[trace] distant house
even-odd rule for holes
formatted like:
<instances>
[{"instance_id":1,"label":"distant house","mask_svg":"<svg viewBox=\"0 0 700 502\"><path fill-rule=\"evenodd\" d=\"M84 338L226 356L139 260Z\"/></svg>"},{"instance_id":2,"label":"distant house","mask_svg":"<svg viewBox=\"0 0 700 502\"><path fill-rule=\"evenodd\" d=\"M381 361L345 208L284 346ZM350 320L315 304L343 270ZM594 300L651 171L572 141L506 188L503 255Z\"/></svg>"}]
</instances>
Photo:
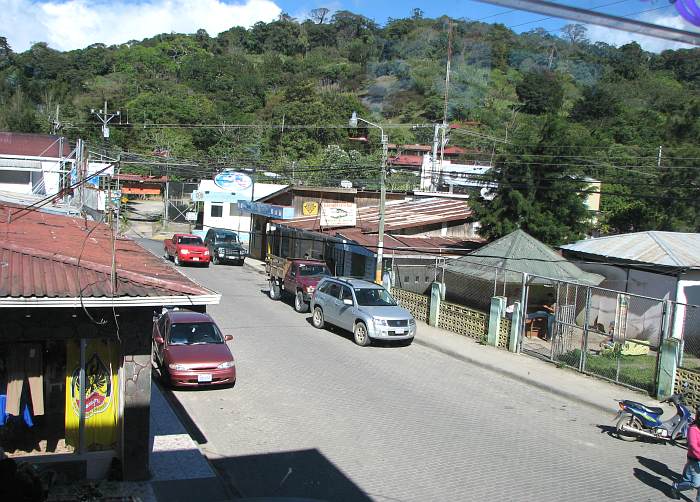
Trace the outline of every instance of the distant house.
<instances>
[{"instance_id":1,"label":"distant house","mask_svg":"<svg viewBox=\"0 0 700 502\"><path fill-rule=\"evenodd\" d=\"M675 301L683 304L700 305L700 233L689 233L654 231L646 231L588 239L561 246L564 257L580 260L579 267L585 270L606 276L602 286L607 288L650 297ZM700 315L693 309L694 322L688 322L691 312L681 305L675 312L673 328L673 336L680 337L692 331L694 335L700 336ZM653 310L657 319L661 317L661 306L656 302L649 302L648 315Z\"/></svg>"},{"instance_id":2,"label":"distant house","mask_svg":"<svg viewBox=\"0 0 700 502\"><path fill-rule=\"evenodd\" d=\"M472 220L473 212L465 200L432 197L413 200L398 200L387 203L385 212L384 261L383 267L386 272L403 264L404 270L395 278L395 283L412 283L414 288L423 289L435 279L434 272L426 275L424 264L435 264L436 259L464 254L466 249L475 249L484 241L476 235L476 227ZM269 252L283 256L296 257L306 255L316 258L324 258L336 274L367 278L373 278L376 265L380 213L377 205L361 206L357 203L340 203L333 201L321 201L311 215L292 218L272 220L267 238ZM334 222L328 216L328 212L337 208L352 213L352 217Z\"/></svg>"},{"instance_id":3,"label":"distant house","mask_svg":"<svg viewBox=\"0 0 700 502\"><path fill-rule=\"evenodd\" d=\"M57 193L61 188L61 180L72 169L75 159L71 157L71 148L66 138L61 136L7 132L0 132L0 191L4 191L17 194L31 194L52 195Z\"/></svg>"}]
</instances>

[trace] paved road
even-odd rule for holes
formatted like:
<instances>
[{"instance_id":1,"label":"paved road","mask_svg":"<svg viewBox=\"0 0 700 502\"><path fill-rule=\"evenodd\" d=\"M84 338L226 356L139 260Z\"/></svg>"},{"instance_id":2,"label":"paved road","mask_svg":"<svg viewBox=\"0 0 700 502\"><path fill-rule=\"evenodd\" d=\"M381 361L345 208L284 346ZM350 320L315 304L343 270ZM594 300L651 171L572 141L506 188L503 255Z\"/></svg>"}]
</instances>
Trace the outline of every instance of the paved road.
<instances>
[{"instance_id":1,"label":"paved road","mask_svg":"<svg viewBox=\"0 0 700 502\"><path fill-rule=\"evenodd\" d=\"M473 500L562 501L664 501L667 482L683 467L684 451L676 447L643 443L626 443L608 436L605 429L612 417L593 410L415 344L408 347L357 347L347 335L314 329L305 315L296 314L289 304L271 302L265 294L265 277L250 267L214 266L208 269L186 268L182 271L200 283L223 293L222 304L209 309L225 333L234 335L232 347L237 358L238 381L234 389L174 393L203 435L200 445L216 466L245 496L297 496L333 501L464 501ZM143 244L160 255L161 244L146 240Z\"/></svg>"}]
</instances>

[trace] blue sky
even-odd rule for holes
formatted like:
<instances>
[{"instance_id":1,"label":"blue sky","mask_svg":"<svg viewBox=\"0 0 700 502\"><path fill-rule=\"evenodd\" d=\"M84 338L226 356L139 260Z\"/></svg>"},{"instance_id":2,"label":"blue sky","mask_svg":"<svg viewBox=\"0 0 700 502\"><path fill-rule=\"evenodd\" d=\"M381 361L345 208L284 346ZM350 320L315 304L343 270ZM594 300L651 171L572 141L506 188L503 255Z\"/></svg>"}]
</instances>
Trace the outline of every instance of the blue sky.
<instances>
[{"instance_id":1,"label":"blue sky","mask_svg":"<svg viewBox=\"0 0 700 502\"><path fill-rule=\"evenodd\" d=\"M414 7L422 9L426 17L438 17L446 14L452 17L501 23L519 32L541 27L556 35L567 21L548 19L543 15L520 12L511 12L506 8L469 0L447 0L439 1L415 0L408 2L397 0L384 1L378 0L304 0L300 1L282 0L0 0L0 12L4 12L0 35L6 37L13 49L20 52L29 48L33 42L47 42L51 47L61 50L82 48L93 43L117 44L170 32L193 33L201 27L213 36L233 26L252 26L256 21L273 21L284 11L302 20L311 9L322 6L335 10L348 10L368 17L383 25L390 18L409 17ZM683 21L668 0L560 0L564 3L586 8L605 6L599 11L684 29L696 29ZM642 37L606 28L589 27L589 38L619 45L635 40L648 50L658 51L668 48L677 48L679 44Z\"/></svg>"}]
</instances>

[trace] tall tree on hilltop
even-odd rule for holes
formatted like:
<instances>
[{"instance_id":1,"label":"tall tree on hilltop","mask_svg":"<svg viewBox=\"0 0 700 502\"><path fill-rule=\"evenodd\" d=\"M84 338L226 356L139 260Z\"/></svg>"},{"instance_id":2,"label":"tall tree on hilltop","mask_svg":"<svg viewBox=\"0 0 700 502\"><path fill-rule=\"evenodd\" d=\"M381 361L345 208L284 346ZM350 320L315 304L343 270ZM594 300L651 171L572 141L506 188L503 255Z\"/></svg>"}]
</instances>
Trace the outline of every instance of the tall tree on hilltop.
<instances>
[{"instance_id":1,"label":"tall tree on hilltop","mask_svg":"<svg viewBox=\"0 0 700 502\"><path fill-rule=\"evenodd\" d=\"M582 153L571 145L578 145L582 151L587 145L587 135L582 127L569 127L562 118L550 117L542 128L539 140L535 145L509 145L506 152L498 157L491 173L491 181L497 186L492 191L495 196L490 200L474 201L476 217L481 224L480 233L485 238L496 239L519 228L548 244L560 244L582 238L590 227L589 215L584 203L587 193L589 182L584 179L582 169L572 168L569 157ZM570 148L558 148L565 144Z\"/></svg>"}]
</instances>

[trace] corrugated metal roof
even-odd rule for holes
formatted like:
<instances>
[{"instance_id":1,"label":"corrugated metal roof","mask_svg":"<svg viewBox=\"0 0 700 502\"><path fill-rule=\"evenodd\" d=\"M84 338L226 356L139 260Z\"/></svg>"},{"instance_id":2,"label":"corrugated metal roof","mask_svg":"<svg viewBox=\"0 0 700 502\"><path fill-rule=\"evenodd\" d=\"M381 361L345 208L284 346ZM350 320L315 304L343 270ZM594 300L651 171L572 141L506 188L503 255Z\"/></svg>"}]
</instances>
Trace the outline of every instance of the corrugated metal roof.
<instances>
[{"instance_id":1,"label":"corrugated metal roof","mask_svg":"<svg viewBox=\"0 0 700 502\"><path fill-rule=\"evenodd\" d=\"M457 256L467 254L466 249L474 249L480 244L481 240L477 239L467 241L459 239L444 237L427 237L392 235L386 234L384 238L385 255L428 255ZM365 234L358 230L351 230L337 230L335 235L354 242L376 253L378 234Z\"/></svg>"},{"instance_id":2,"label":"corrugated metal roof","mask_svg":"<svg viewBox=\"0 0 700 502\"><path fill-rule=\"evenodd\" d=\"M562 249L586 254L635 262L674 267L691 268L700 268L700 233L689 233L658 231L646 231L588 239L561 246Z\"/></svg>"},{"instance_id":3,"label":"corrugated metal roof","mask_svg":"<svg viewBox=\"0 0 700 502\"><path fill-rule=\"evenodd\" d=\"M603 276L583 271L550 248L522 230L517 230L480 248L466 256L449 261L445 265L446 270L486 280L493 281L495 268L509 270L506 274L506 282L521 282L523 273L546 277L559 280L570 281L598 285L604 280ZM538 283L542 281L536 279L532 282Z\"/></svg>"},{"instance_id":4,"label":"corrugated metal roof","mask_svg":"<svg viewBox=\"0 0 700 502\"><path fill-rule=\"evenodd\" d=\"M385 231L389 232L418 227L458 221L466 221L473 215L473 211L465 200L451 200L436 198L427 198L418 200L394 202L386 204L385 217ZM379 206L369 206L358 209L356 228L366 233L378 232L379 214ZM310 216L284 220L278 220L275 222L294 228L309 230L318 230L320 226L319 216Z\"/></svg>"},{"instance_id":5,"label":"corrugated metal roof","mask_svg":"<svg viewBox=\"0 0 700 502\"><path fill-rule=\"evenodd\" d=\"M111 264L111 233L108 225L100 224L88 237L88 233L97 223L74 218L35 211L18 213L22 209L18 206L0 205L0 298L75 298L81 296L85 298L103 298L112 296L110 280ZM195 283L130 239L116 238L116 257L117 285L114 297L184 296L191 298L199 296L211 296L215 293ZM9 210L17 219L8 223Z\"/></svg>"},{"instance_id":6,"label":"corrugated metal roof","mask_svg":"<svg viewBox=\"0 0 700 502\"><path fill-rule=\"evenodd\" d=\"M60 158L61 154L59 146L59 142L60 136L26 133L4 132L0 132L0 154L35 157ZM63 144L63 156L67 157L71 151L68 141L64 137Z\"/></svg>"}]
</instances>

